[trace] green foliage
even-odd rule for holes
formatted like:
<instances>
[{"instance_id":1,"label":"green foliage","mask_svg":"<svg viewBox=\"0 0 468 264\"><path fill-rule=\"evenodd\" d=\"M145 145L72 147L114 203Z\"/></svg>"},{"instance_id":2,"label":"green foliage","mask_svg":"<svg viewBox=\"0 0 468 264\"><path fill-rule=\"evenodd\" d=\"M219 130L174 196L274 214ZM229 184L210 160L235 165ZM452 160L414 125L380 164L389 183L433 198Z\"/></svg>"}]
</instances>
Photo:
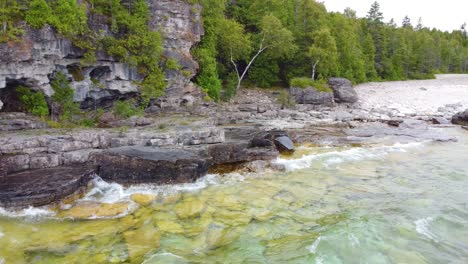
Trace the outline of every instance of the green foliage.
<instances>
[{"instance_id":1,"label":"green foliage","mask_svg":"<svg viewBox=\"0 0 468 264\"><path fill-rule=\"evenodd\" d=\"M29 112L36 116L38 116L44 118L48 116L49 115L49 111L47 103L44 94L40 92L36 92L30 91L32 90L26 87L20 86L16 88L16 90L22 103L26 108Z\"/></svg>"},{"instance_id":2,"label":"green foliage","mask_svg":"<svg viewBox=\"0 0 468 264\"><path fill-rule=\"evenodd\" d=\"M151 99L162 95L166 86L164 73L159 64L161 58L162 48L162 38L160 33L151 31L148 25L149 15L149 10L145 0L136 0L128 7L124 5L118 0L109 1L99 0L94 0L93 2L96 12L104 14L110 17L112 31L118 36L118 38L110 36L103 39L103 44L108 54L115 57L131 66L138 68L140 73L146 76L140 85L143 99L143 104L148 104Z\"/></svg>"},{"instance_id":3,"label":"green foliage","mask_svg":"<svg viewBox=\"0 0 468 264\"><path fill-rule=\"evenodd\" d=\"M160 33L151 30L148 24L150 16L148 5L145 0L138 0L127 2L120 0L89 0L85 1L69 0L48 1L44 0L32 0L26 13L26 21L35 28L42 28L46 23L55 28L58 32L72 40L74 45L84 50L84 55L81 61L83 65L93 65L96 61L95 51L102 49L108 54L133 67L138 68L140 74L144 75L144 79L140 84L145 104L151 99L162 95L166 86L163 71L160 66L162 47L162 38ZM88 25L88 13L95 13L107 16L113 35L102 37L99 32L92 33ZM176 65L172 65L170 60L168 67L181 67Z\"/></svg>"},{"instance_id":4,"label":"green foliage","mask_svg":"<svg viewBox=\"0 0 468 264\"><path fill-rule=\"evenodd\" d=\"M52 82L51 85L54 91L54 93L51 98L53 102L58 105L58 113L51 113L59 116L60 121L69 122L73 122L76 116L80 114L79 104L74 102L73 97L74 99L74 92L69 83L66 76L62 72L58 72L55 78Z\"/></svg>"},{"instance_id":5,"label":"green foliage","mask_svg":"<svg viewBox=\"0 0 468 264\"><path fill-rule=\"evenodd\" d=\"M249 73L249 80L253 82L257 87L267 88L271 87L275 84L280 81L279 77L279 73L280 69L277 60L268 58L267 56L260 56L255 62L252 68Z\"/></svg>"},{"instance_id":6,"label":"green foliage","mask_svg":"<svg viewBox=\"0 0 468 264\"><path fill-rule=\"evenodd\" d=\"M230 73L226 79L224 86L225 87L224 92L222 95L222 100L224 101L228 101L236 94L237 82L237 76L234 72Z\"/></svg>"},{"instance_id":7,"label":"green foliage","mask_svg":"<svg viewBox=\"0 0 468 264\"><path fill-rule=\"evenodd\" d=\"M18 23L24 20L24 11L25 7L22 2L15 0L2 0L0 3L0 43L11 41L19 41L24 31L23 27Z\"/></svg>"},{"instance_id":8,"label":"green foliage","mask_svg":"<svg viewBox=\"0 0 468 264\"><path fill-rule=\"evenodd\" d=\"M171 58L166 60L165 68L169 70L181 70L182 67L181 66L177 60L175 59Z\"/></svg>"},{"instance_id":9,"label":"green foliage","mask_svg":"<svg viewBox=\"0 0 468 264\"><path fill-rule=\"evenodd\" d=\"M282 108L289 107L293 107L295 104L295 99L291 97L287 90L281 90L277 98L277 101L280 105L281 103Z\"/></svg>"},{"instance_id":10,"label":"green foliage","mask_svg":"<svg viewBox=\"0 0 468 264\"><path fill-rule=\"evenodd\" d=\"M332 92L332 91L325 80L321 79L322 80L315 80L315 81L309 78L293 78L291 81L290 86L293 87L303 88L303 89L311 87L315 88L319 91L324 92Z\"/></svg>"},{"instance_id":11,"label":"green foliage","mask_svg":"<svg viewBox=\"0 0 468 264\"><path fill-rule=\"evenodd\" d=\"M137 106L136 105L135 101L131 100L129 101L117 101L114 106L113 111L114 115L121 118L128 118L132 116L138 115L142 115L143 113L143 109Z\"/></svg>"},{"instance_id":12,"label":"green foliage","mask_svg":"<svg viewBox=\"0 0 468 264\"><path fill-rule=\"evenodd\" d=\"M26 22L35 28L39 29L41 28L51 20L52 16L52 11L51 9L45 0L32 0L29 5L29 9L26 13L26 17L25 18Z\"/></svg>"}]
</instances>

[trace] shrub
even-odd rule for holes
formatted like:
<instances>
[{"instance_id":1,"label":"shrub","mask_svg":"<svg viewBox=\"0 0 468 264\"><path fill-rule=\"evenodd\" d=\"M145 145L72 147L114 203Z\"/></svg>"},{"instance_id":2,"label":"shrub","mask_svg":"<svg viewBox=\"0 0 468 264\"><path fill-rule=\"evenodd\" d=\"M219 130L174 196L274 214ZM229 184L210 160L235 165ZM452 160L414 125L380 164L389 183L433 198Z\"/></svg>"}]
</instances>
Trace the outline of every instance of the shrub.
<instances>
[{"instance_id":1,"label":"shrub","mask_svg":"<svg viewBox=\"0 0 468 264\"><path fill-rule=\"evenodd\" d=\"M325 80L315 80L315 81L309 78L293 78L290 83L291 87L297 87L305 89L305 88L312 87L316 88L318 91L325 92L332 92L332 91L328 85Z\"/></svg>"},{"instance_id":2,"label":"shrub","mask_svg":"<svg viewBox=\"0 0 468 264\"><path fill-rule=\"evenodd\" d=\"M295 101L286 90L281 90L277 99L278 103L281 104L282 108L287 107L291 107L295 105Z\"/></svg>"},{"instance_id":3,"label":"shrub","mask_svg":"<svg viewBox=\"0 0 468 264\"><path fill-rule=\"evenodd\" d=\"M49 111L47 103L44 94L39 92L35 92L31 91L32 90L26 87L20 86L16 88L16 90L19 95L20 100L24 105L28 111L29 112L36 116L43 117L45 117L49 115Z\"/></svg>"},{"instance_id":4,"label":"shrub","mask_svg":"<svg viewBox=\"0 0 468 264\"><path fill-rule=\"evenodd\" d=\"M27 22L29 24L35 28L39 29L43 27L48 21L52 15L52 13L51 9L45 0L32 0L30 3L28 11L27 10L25 19Z\"/></svg>"},{"instance_id":5,"label":"shrub","mask_svg":"<svg viewBox=\"0 0 468 264\"><path fill-rule=\"evenodd\" d=\"M69 82L66 77L62 72L58 72L54 80L51 84L55 94L51 96L51 100L59 105L59 109L58 113L53 113L59 115L59 119L62 121L73 121L74 116L80 114L79 104L74 102L74 90L70 87Z\"/></svg>"},{"instance_id":6,"label":"shrub","mask_svg":"<svg viewBox=\"0 0 468 264\"><path fill-rule=\"evenodd\" d=\"M128 101L117 101L114 106L113 111L113 113L117 116L121 118L128 118L132 116L138 115L142 115L143 113L143 109L135 106L135 102L132 100Z\"/></svg>"}]
</instances>

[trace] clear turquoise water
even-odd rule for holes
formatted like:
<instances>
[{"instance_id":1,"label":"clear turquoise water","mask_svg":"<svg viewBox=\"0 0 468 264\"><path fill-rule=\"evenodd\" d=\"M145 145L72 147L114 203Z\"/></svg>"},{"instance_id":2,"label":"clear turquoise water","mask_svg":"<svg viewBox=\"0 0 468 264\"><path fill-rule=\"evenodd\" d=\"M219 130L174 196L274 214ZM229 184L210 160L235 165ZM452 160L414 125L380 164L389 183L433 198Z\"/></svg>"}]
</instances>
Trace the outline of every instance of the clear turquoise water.
<instances>
[{"instance_id":1,"label":"clear turquoise water","mask_svg":"<svg viewBox=\"0 0 468 264\"><path fill-rule=\"evenodd\" d=\"M130 201L129 196L136 193L155 195L155 201L148 205L140 206L133 205L128 214L111 219L77 219L61 218L66 209L47 216L43 210L33 209L19 213L28 217L12 217L12 212L3 212L0 218L0 263L102 263L412 263L468 263L468 132L457 129L448 129L460 139L455 143L406 144L357 148L302 148L293 158L278 160L290 170L283 173L211 175L194 184L173 187L137 186L128 188L100 181L83 200L112 203Z\"/></svg>"}]
</instances>

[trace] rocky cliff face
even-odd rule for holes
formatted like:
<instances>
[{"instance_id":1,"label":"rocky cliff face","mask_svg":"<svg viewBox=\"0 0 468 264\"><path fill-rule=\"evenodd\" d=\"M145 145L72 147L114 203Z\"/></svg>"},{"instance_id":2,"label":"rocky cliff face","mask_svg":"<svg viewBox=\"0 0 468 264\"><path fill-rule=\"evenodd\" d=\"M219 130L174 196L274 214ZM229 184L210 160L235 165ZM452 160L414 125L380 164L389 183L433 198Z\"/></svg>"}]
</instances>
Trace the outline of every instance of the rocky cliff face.
<instances>
[{"instance_id":1,"label":"rocky cliff face","mask_svg":"<svg viewBox=\"0 0 468 264\"><path fill-rule=\"evenodd\" d=\"M134 82L142 79L136 70L104 54L97 54L97 63L88 67L80 67L80 62L83 52L73 46L70 40L64 38L57 34L52 28L47 26L39 30L32 29L25 26L26 31L21 42L0 44L0 103L6 111L17 111L17 101L14 90L19 85L23 85L37 91L41 91L49 96L54 94L50 84L56 71L62 71L67 73L72 87L75 91L75 101L80 102L83 108L89 108L97 106L107 106L112 100L136 96L138 89ZM177 70L169 70L166 74L168 85L165 96L159 100L159 107L176 106L183 100L184 95L197 92L196 86L189 81L195 74L199 65L194 61L190 53L191 47L197 43L203 33L200 18L201 6L188 4L185 0L147 0L152 15L150 22L151 29L163 32L165 52L164 56L178 60L183 69ZM90 26L94 31L102 30L109 33L108 27L104 22L105 20L95 15L90 15Z\"/></svg>"}]
</instances>

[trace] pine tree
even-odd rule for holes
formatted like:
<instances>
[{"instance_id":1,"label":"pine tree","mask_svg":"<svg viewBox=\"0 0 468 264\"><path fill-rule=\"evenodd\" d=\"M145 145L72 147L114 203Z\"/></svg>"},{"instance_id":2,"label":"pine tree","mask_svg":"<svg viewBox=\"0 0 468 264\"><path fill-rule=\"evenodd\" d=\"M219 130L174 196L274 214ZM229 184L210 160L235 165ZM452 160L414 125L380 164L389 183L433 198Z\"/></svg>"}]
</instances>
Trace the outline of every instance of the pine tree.
<instances>
[{"instance_id":1,"label":"pine tree","mask_svg":"<svg viewBox=\"0 0 468 264\"><path fill-rule=\"evenodd\" d=\"M412 26L410 18L407 16L405 16L402 22L402 27L405 28L412 28Z\"/></svg>"},{"instance_id":2,"label":"pine tree","mask_svg":"<svg viewBox=\"0 0 468 264\"><path fill-rule=\"evenodd\" d=\"M418 23L415 29L418 31L423 29L424 28L421 16L418 21Z\"/></svg>"},{"instance_id":3,"label":"pine tree","mask_svg":"<svg viewBox=\"0 0 468 264\"><path fill-rule=\"evenodd\" d=\"M377 1L373 3L369 11L368 12L367 18L370 22L377 23L382 23L384 16L383 18L383 14L380 10L380 5Z\"/></svg>"}]
</instances>

